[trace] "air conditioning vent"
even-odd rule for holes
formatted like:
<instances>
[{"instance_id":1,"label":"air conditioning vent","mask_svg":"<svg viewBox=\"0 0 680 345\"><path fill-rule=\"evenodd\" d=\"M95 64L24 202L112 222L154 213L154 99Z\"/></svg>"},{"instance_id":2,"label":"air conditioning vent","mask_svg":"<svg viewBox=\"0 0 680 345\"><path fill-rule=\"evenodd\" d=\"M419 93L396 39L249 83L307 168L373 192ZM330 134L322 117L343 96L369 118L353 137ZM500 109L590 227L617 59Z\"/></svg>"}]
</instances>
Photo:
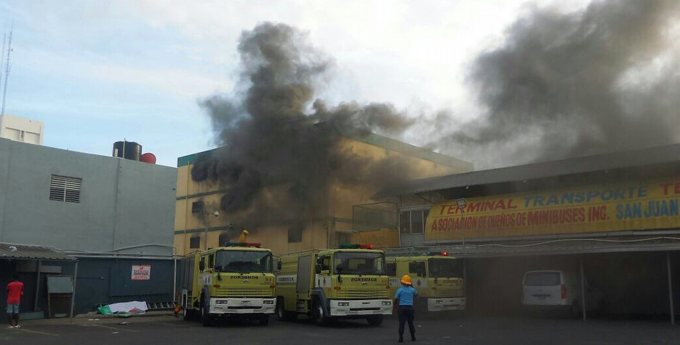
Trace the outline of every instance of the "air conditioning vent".
<instances>
[{"instance_id":1,"label":"air conditioning vent","mask_svg":"<svg viewBox=\"0 0 680 345\"><path fill-rule=\"evenodd\" d=\"M52 174L50 186L50 194L49 199L53 201L57 201L75 203L80 203L80 195L82 180L81 178L68 177L55 175Z\"/></svg>"}]
</instances>

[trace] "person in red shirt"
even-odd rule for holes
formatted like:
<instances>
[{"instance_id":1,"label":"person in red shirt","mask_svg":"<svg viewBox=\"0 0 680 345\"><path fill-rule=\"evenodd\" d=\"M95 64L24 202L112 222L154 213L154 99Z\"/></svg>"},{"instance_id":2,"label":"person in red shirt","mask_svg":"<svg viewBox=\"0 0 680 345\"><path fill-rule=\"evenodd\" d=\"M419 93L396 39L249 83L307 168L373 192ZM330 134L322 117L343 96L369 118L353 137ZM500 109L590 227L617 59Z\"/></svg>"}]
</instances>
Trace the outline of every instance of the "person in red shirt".
<instances>
[{"instance_id":1,"label":"person in red shirt","mask_svg":"<svg viewBox=\"0 0 680 345\"><path fill-rule=\"evenodd\" d=\"M7 312L9 319L10 324L9 328L19 328L19 305L23 294L23 290L24 284L18 280L18 277L15 273L12 277L12 281L7 285L8 298L7 296Z\"/></svg>"}]
</instances>

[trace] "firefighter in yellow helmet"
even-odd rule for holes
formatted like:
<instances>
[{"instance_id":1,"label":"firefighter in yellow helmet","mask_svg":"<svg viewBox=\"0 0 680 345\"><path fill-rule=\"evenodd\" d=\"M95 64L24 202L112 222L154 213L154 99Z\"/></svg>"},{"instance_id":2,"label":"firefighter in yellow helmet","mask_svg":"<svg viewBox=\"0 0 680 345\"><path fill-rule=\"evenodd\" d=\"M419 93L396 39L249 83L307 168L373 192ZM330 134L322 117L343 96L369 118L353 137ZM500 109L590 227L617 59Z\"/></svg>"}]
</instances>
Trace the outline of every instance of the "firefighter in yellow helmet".
<instances>
[{"instance_id":1,"label":"firefighter in yellow helmet","mask_svg":"<svg viewBox=\"0 0 680 345\"><path fill-rule=\"evenodd\" d=\"M239 238L240 243L247 243L247 237L249 233L248 230L244 229L241 234Z\"/></svg>"},{"instance_id":2,"label":"firefighter in yellow helmet","mask_svg":"<svg viewBox=\"0 0 680 345\"><path fill-rule=\"evenodd\" d=\"M404 275L401 280L402 285L396 292L394 303L395 308L398 308L399 326L399 342L403 342L404 325L407 320L412 341L416 341L414 322L413 324L414 316L414 299L418 294L416 290L412 286L412 278L408 275Z\"/></svg>"}]
</instances>

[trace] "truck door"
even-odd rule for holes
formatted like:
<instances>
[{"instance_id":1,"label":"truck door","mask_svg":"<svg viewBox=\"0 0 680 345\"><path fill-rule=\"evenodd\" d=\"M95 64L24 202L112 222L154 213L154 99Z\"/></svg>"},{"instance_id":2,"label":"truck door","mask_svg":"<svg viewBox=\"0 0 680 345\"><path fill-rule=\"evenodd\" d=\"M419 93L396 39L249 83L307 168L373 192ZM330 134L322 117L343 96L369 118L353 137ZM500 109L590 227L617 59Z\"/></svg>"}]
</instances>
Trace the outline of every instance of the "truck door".
<instances>
[{"instance_id":1,"label":"truck door","mask_svg":"<svg viewBox=\"0 0 680 345\"><path fill-rule=\"evenodd\" d=\"M428 286L426 276L426 265L424 261L414 261L409 263L409 273L411 276L414 288L426 287Z\"/></svg>"},{"instance_id":2,"label":"truck door","mask_svg":"<svg viewBox=\"0 0 680 345\"><path fill-rule=\"evenodd\" d=\"M299 295L309 295L311 292L311 285L312 279L311 275L312 269L312 255L298 257L298 263L297 282L296 291L298 295L298 298L304 298L304 296Z\"/></svg>"}]
</instances>

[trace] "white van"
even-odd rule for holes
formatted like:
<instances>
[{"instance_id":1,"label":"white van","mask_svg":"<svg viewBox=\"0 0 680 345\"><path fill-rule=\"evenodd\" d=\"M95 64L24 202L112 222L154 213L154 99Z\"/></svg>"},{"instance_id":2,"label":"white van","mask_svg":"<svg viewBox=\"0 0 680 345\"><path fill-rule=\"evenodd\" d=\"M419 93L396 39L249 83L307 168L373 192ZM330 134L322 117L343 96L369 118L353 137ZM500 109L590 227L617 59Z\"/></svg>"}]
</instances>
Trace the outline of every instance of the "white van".
<instances>
[{"instance_id":1,"label":"white van","mask_svg":"<svg viewBox=\"0 0 680 345\"><path fill-rule=\"evenodd\" d=\"M558 308L567 309L575 316L580 316L582 309L582 298L580 274L568 271L554 270L540 270L526 272L523 281L523 295L522 304L525 306L533 306L537 308ZM602 303L602 292L598 289L589 285L586 278L585 286L586 294L586 307L588 311L598 310Z\"/></svg>"}]
</instances>

